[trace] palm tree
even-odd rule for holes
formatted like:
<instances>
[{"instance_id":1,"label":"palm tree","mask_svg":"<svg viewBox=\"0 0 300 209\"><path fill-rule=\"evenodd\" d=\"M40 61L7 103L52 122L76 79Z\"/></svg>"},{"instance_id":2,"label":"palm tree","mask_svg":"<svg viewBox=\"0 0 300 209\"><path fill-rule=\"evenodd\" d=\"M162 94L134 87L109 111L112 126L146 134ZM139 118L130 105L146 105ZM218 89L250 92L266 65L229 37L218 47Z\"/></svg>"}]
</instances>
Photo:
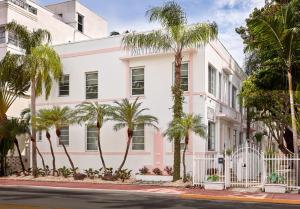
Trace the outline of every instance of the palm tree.
<instances>
[{"instance_id":1,"label":"palm tree","mask_svg":"<svg viewBox=\"0 0 300 209\"><path fill-rule=\"evenodd\" d=\"M134 50L147 50L149 49L155 51L170 51L174 53L175 65L175 82L172 91L174 100L173 109L173 116L174 120L181 119L183 112L182 104L183 100L183 93L181 89L181 70L183 55L183 50L190 49L201 46L216 38L217 36L217 25L214 23L211 24L207 23L199 23L192 25L187 25L186 15L181 6L176 3L171 1L166 3L160 7L155 7L147 11L146 14L150 22L158 22L162 25L162 30L155 30L151 32L143 34L130 33L124 37L122 41L124 48L128 48ZM176 138L174 140L174 166L173 181L180 179L180 139Z\"/></svg>"},{"instance_id":2,"label":"palm tree","mask_svg":"<svg viewBox=\"0 0 300 209\"><path fill-rule=\"evenodd\" d=\"M254 51L259 48L266 48L271 52L275 54L277 60L282 60L286 69L287 76L288 80L288 86L290 101L290 107L292 126L293 137L294 151L297 155L299 149L298 146L298 142L297 125L295 113L294 96L294 91L292 73L293 75L293 69L296 69L295 65L299 62L300 56L300 52L299 48L300 44L300 20L299 12L297 12L300 1L298 0L291 0L289 3L276 5L278 9L274 14L274 10L272 10L272 15L260 15L257 17L249 20L248 24L252 34L254 34L255 44L250 46L248 46L247 50Z\"/></svg>"},{"instance_id":3,"label":"palm tree","mask_svg":"<svg viewBox=\"0 0 300 209\"><path fill-rule=\"evenodd\" d=\"M52 174L54 177L56 172L57 174L56 165L56 161L55 156L51 139L51 134L49 133L49 129L51 126L46 119L45 121L42 113L41 115L39 111L37 115L34 119L34 122L36 130L41 131L45 131L46 133L46 137L48 141L49 144L52 157Z\"/></svg>"},{"instance_id":4,"label":"palm tree","mask_svg":"<svg viewBox=\"0 0 300 209\"><path fill-rule=\"evenodd\" d=\"M125 154L122 162L118 170L120 171L123 167L126 161L133 134L134 129L139 125L143 125L157 128L156 124L158 124L158 119L155 117L151 115L147 115L141 114L145 111L150 109L146 108L141 108L142 103L138 102L138 98L137 97L133 103L132 103L127 99L123 99L122 102L114 102L116 106L114 106L111 113L111 118L109 118L117 123L114 126L114 130L117 131L126 127L127 129L127 142Z\"/></svg>"},{"instance_id":5,"label":"palm tree","mask_svg":"<svg viewBox=\"0 0 300 209\"><path fill-rule=\"evenodd\" d=\"M108 115L109 116L111 111L111 107L109 105L103 104L98 104L98 102L93 103L91 102L85 102L77 106L77 112L76 110L77 120L80 122L87 122L89 126L92 126L96 124L97 132L97 140L100 158L103 167L106 171L106 165L104 160L102 151L101 147L100 138L101 134L100 131L102 127L104 122L108 119Z\"/></svg>"},{"instance_id":6,"label":"palm tree","mask_svg":"<svg viewBox=\"0 0 300 209\"><path fill-rule=\"evenodd\" d=\"M62 67L60 59L57 53L51 48L47 45L51 40L51 34L46 30L41 29L30 31L24 26L20 25L15 22L11 22L6 25L6 29L11 32L15 33L21 47L25 50L24 61L24 65L25 69L30 77L31 85L31 113L34 118L36 115L36 98L42 94L44 87L45 91L46 99L47 99L50 93L52 86L52 79L59 80L62 74ZM32 125L32 167L34 176L36 176L37 167L36 146L36 130Z\"/></svg>"},{"instance_id":7,"label":"palm tree","mask_svg":"<svg viewBox=\"0 0 300 209\"><path fill-rule=\"evenodd\" d=\"M187 180L186 169L185 156L188 145L189 144L190 134L193 133L201 137L206 137L206 127L202 124L201 117L202 116L190 114L184 114L182 119L173 121L169 123L168 127L169 128L165 131L164 136L168 136L170 140L172 140L177 137L181 139L184 139L184 147L182 155L183 169L183 181L186 182Z\"/></svg>"},{"instance_id":8,"label":"palm tree","mask_svg":"<svg viewBox=\"0 0 300 209\"><path fill-rule=\"evenodd\" d=\"M72 110L68 107L63 107L63 108L55 106L56 107L54 107L50 109L40 109L38 113L39 119L40 120L44 121L44 125L45 124L49 127L54 127L56 131L56 134L58 138L59 142L62 146L71 166L72 169L74 173L75 176L76 172L76 169L72 160L68 152L64 143L61 139L61 128L75 123L74 114Z\"/></svg>"}]
</instances>

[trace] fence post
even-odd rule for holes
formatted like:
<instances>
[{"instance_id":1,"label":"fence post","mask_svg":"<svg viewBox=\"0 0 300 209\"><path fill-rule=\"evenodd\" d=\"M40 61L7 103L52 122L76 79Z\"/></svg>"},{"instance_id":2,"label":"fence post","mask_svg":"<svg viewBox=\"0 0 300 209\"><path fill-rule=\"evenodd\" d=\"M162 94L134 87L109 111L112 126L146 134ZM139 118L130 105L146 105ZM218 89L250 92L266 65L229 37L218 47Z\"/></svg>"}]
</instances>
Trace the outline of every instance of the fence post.
<instances>
[{"instance_id":1,"label":"fence post","mask_svg":"<svg viewBox=\"0 0 300 209\"><path fill-rule=\"evenodd\" d=\"M225 188L231 187L230 186L230 157L227 155L225 155Z\"/></svg>"},{"instance_id":2,"label":"fence post","mask_svg":"<svg viewBox=\"0 0 300 209\"><path fill-rule=\"evenodd\" d=\"M262 155L261 159L262 157L262 178L261 176L262 180L261 178L262 186L263 188L265 186L266 174L267 173L265 163L265 157L264 152L261 152L261 157Z\"/></svg>"},{"instance_id":3,"label":"fence post","mask_svg":"<svg viewBox=\"0 0 300 209\"><path fill-rule=\"evenodd\" d=\"M192 177L193 186L195 186L195 155L193 152L192 162L193 160L193 179Z\"/></svg>"}]
</instances>

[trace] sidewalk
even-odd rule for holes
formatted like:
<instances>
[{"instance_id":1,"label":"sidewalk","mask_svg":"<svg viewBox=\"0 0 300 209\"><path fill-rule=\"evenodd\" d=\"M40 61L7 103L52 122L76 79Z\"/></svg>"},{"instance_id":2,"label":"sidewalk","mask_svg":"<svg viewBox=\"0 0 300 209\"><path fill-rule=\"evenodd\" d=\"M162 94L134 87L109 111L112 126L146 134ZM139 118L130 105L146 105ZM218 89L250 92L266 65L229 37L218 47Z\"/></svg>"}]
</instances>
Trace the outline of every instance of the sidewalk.
<instances>
[{"instance_id":1,"label":"sidewalk","mask_svg":"<svg viewBox=\"0 0 300 209\"><path fill-rule=\"evenodd\" d=\"M300 205L300 194L274 194L246 192L222 191L210 191L197 188L186 188L166 187L146 185L117 184L99 184L95 183L69 182L53 182L22 180L16 180L0 179L0 186L18 186L41 187L59 188L70 189L88 189L97 190L118 191L122 191L139 192L158 194L175 195L180 198L189 199L221 200L228 201L250 202L267 203L294 204Z\"/></svg>"}]
</instances>

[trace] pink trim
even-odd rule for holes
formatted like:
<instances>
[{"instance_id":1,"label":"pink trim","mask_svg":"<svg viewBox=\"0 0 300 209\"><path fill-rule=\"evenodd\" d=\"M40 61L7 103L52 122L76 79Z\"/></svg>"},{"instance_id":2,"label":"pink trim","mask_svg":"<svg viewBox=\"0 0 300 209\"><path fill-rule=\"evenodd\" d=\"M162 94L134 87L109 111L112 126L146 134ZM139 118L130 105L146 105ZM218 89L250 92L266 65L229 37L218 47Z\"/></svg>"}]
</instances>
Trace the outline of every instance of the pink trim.
<instances>
[{"instance_id":1,"label":"pink trim","mask_svg":"<svg viewBox=\"0 0 300 209\"><path fill-rule=\"evenodd\" d=\"M85 155L97 155L98 157L99 153L95 151L96 152L92 151L88 151L86 152L69 152L69 154L74 155L84 156ZM132 156L136 155L149 155L152 153L148 152L130 152L127 154ZM104 152L103 155L124 155L124 152ZM65 153L63 152L55 152L56 155L65 155ZM47 155L51 155L51 152L40 152L43 154Z\"/></svg>"},{"instance_id":2,"label":"pink trim","mask_svg":"<svg viewBox=\"0 0 300 209\"><path fill-rule=\"evenodd\" d=\"M164 168L163 157L163 149L164 151L163 144L163 138L160 131L157 131L157 132L154 137L154 159L153 163L154 167Z\"/></svg>"},{"instance_id":3,"label":"pink trim","mask_svg":"<svg viewBox=\"0 0 300 209\"><path fill-rule=\"evenodd\" d=\"M76 57L83 56L92 55L96 54L109 53L119 51L123 50L122 49L119 45L118 47L107 48L94 50L79 52L70 53L60 54L60 57L63 59Z\"/></svg>"}]
</instances>

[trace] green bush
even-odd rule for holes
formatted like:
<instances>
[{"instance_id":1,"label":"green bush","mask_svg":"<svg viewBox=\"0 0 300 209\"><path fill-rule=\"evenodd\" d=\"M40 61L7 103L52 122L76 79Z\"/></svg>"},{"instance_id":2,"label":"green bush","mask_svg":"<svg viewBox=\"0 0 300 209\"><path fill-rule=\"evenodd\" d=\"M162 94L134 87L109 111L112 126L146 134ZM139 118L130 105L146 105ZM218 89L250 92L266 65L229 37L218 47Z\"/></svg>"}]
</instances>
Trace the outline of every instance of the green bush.
<instances>
[{"instance_id":1,"label":"green bush","mask_svg":"<svg viewBox=\"0 0 300 209\"><path fill-rule=\"evenodd\" d=\"M165 172L170 176L174 175L173 174L173 168L170 166L166 166L164 169Z\"/></svg>"},{"instance_id":2,"label":"green bush","mask_svg":"<svg viewBox=\"0 0 300 209\"><path fill-rule=\"evenodd\" d=\"M149 167L148 169L145 165L143 168L139 169L140 174L143 175L149 174Z\"/></svg>"},{"instance_id":3,"label":"green bush","mask_svg":"<svg viewBox=\"0 0 300 209\"><path fill-rule=\"evenodd\" d=\"M68 168L64 166L63 167L58 169L58 174L59 176L63 176L64 178L68 178L69 176L73 174L71 170L71 169Z\"/></svg>"},{"instance_id":4,"label":"green bush","mask_svg":"<svg viewBox=\"0 0 300 209\"><path fill-rule=\"evenodd\" d=\"M207 177L207 181L211 182L215 182L219 181L220 177L217 175L211 175Z\"/></svg>"},{"instance_id":5,"label":"green bush","mask_svg":"<svg viewBox=\"0 0 300 209\"><path fill-rule=\"evenodd\" d=\"M281 176L275 172L274 172L269 176L268 177L268 181L273 184L283 184L285 179L283 176Z\"/></svg>"},{"instance_id":6,"label":"green bush","mask_svg":"<svg viewBox=\"0 0 300 209\"><path fill-rule=\"evenodd\" d=\"M86 176L91 179L95 179L93 178L98 177L100 172L97 170L95 170L91 168L87 169L85 171Z\"/></svg>"},{"instance_id":7,"label":"green bush","mask_svg":"<svg viewBox=\"0 0 300 209\"><path fill-rule=\"evenodd\" d=\"M132 170L124 169L120 170L118 170L115 172L115 176L117 179L121 179L122 181L123 182L128 179L130 179Z\"/></svg>"},{"instance_id":8,"label":"green bush","mask_svg":"<svg viewBox=\"0 0 300 209\"><path fill-rule=\"evenodd\" d=\"M161 170L159 168L155 168L151 171L156 175L162 175L163 174Z\"/></svg>"}]
</instances>

